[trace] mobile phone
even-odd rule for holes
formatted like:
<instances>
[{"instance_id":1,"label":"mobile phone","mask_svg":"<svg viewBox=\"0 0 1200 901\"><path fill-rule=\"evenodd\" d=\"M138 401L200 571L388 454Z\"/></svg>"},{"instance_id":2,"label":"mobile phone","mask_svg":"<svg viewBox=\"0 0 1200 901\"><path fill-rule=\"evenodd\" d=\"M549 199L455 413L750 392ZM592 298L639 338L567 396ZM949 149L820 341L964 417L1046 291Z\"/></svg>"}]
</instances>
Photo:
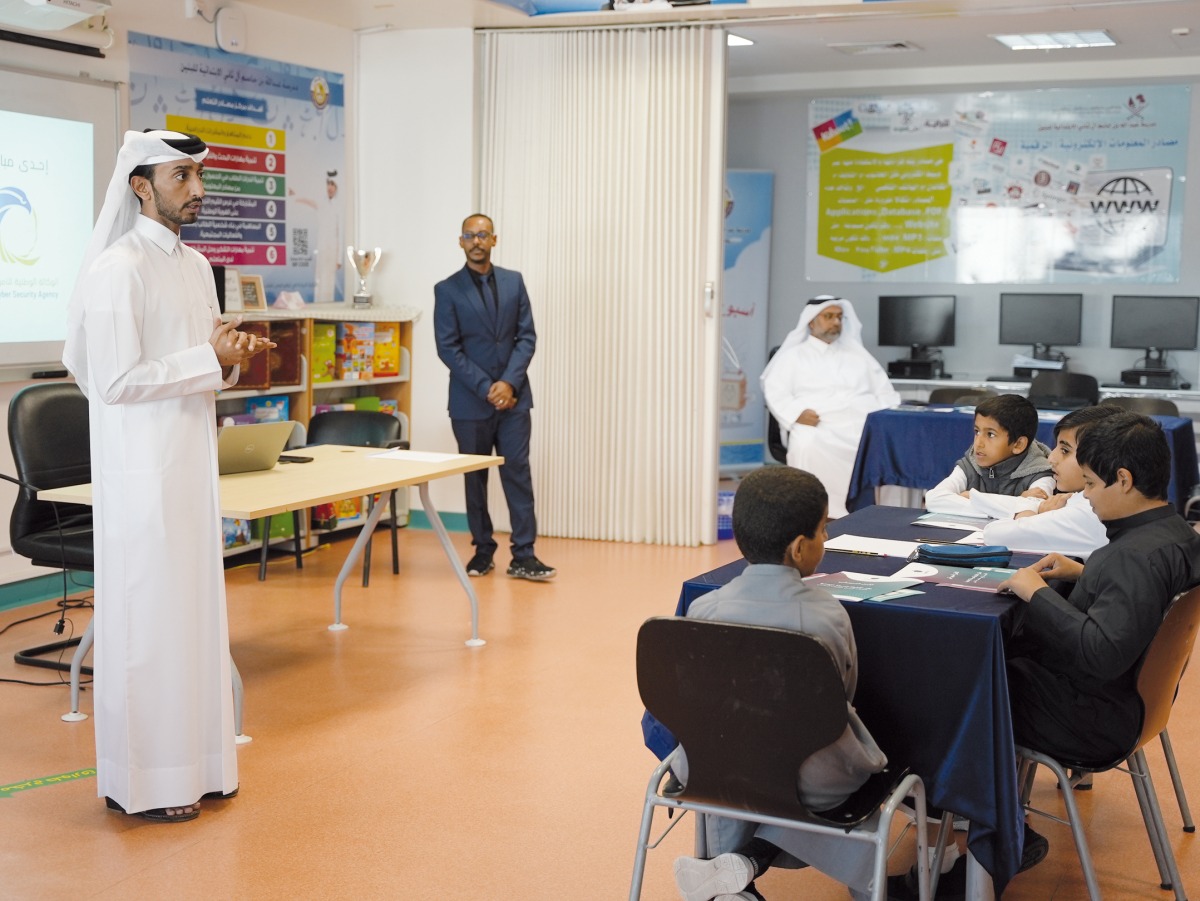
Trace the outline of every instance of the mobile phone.
<instances>
[{"instance_id":1,"label":"mobile phone","mask_svg":"<svg viewBox=\"0 0 1200 901\"><path fill-rule=\"evenodd\" d=\"M309 456L291 455L285 454L279 456L278 461L282 463L307 463L312 462L314 458Z\"/></svg>"}]
</instances>

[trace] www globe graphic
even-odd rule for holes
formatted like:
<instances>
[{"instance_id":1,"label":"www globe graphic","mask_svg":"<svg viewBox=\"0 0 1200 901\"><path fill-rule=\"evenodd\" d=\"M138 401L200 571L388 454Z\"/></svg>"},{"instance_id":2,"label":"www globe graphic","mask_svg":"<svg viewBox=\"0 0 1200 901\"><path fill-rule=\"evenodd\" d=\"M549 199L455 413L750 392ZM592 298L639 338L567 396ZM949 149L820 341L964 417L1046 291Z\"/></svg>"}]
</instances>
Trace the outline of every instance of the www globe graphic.
<instances>
[{"instance_id":1,"label":"www globe graphic","mask_svg":"<svg viewBox=\"0 0 1200 901\"><path fill-rule=\"evenodd\" d=\"M1124 176L1110 180L1097 191L1097 198L1092 204L1096 223L1106 233L1113 236L1121 235L1133 222L1138 221L1138 215L1152 213L1157 205L1152 189L1144 182L1134 177Z\"/></svg>"}]
</instances>

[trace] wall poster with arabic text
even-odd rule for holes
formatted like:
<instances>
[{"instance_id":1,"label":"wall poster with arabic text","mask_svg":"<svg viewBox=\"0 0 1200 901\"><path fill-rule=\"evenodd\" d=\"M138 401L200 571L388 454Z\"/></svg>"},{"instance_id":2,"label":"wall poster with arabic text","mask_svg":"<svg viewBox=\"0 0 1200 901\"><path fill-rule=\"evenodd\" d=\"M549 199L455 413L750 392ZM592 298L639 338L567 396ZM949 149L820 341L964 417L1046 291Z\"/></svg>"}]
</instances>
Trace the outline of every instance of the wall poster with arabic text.
<instances>
[{"instance_id":1,"label":"wall poster with arabic text","mask_svg":"<svg viewBox=\"0 0 1200 901\"><path fill-rule=\"evenodd\" d=\"M203 211L196 223L182 227L181 238L215 264L237 268L241 274L262 276L269 304L283 291L298 292L306 302L343 300L345 248L345 96L343 75L133 32L129 33L131 126L136 129L163 128L197 134L208 143Z\"/></svg>"},{"instance_id":2,"label":"wall poster with arabic text","mask_svg":"<svg viewBox=\"0 0 1200 901\"><path fill-rule=\"evenodd\" d=\"M809 166L807 278L822 281L936 281L953 283L1178 282L1180 273L1183 200L1191 101L1187 85L1137 86L815 99L809 103Z\"/></svg>"}]
</instances>

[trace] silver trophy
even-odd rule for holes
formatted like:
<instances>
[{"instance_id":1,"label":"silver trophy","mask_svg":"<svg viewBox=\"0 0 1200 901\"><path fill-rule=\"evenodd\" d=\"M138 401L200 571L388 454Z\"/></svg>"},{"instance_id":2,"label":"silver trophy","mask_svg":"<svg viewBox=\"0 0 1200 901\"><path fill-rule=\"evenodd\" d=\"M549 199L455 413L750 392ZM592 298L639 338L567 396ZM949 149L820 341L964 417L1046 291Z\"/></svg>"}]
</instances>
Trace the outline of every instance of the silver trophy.
<instances>
[{"instance_id":1,"label":"silver trophy","mask_svg":"<svg viewBox=\"0 0 1200 901\"><path fill-rule=\"evenodd\" d=\"M359 249L352 246L347 246L347 255L350 262L359 275L359 287L353 298L353 306L358 307L370 307L372 303L372 296L367 290L367 277L377 266L382 254L381 248L376 247L372 250Z\"/></svg>"}]
</instances>

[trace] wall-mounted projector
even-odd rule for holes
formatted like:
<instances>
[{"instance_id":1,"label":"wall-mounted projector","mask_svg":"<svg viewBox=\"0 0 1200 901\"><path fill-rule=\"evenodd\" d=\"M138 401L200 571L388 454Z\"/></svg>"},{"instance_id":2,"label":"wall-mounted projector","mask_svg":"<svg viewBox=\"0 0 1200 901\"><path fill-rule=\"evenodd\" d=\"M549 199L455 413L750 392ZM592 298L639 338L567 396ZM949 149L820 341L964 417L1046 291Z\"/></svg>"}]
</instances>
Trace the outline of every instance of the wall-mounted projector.
<instances>
[{"instance_id":1,"label":"wall-mounted projector","mask_svg":"<svg viewBox=\"0 0 1200 901\"><path fill-rule=\"evenodd\" d=\"M0 23L27 30L42 31L55 31L64 29L84 21L93 16L105 14L111 9L112 3L101 0L0 0Z\"/></svg>"}]
</instances>

